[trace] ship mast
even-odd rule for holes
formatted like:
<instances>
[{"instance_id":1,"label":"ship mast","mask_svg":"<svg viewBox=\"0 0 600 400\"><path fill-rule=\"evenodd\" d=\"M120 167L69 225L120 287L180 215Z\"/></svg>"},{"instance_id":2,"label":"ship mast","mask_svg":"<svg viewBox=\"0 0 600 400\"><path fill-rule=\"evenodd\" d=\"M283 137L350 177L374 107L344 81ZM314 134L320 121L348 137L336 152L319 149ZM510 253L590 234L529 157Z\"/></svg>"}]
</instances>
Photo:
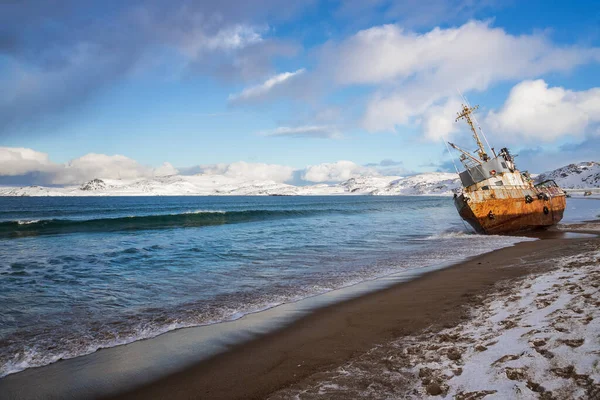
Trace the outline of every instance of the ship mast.
<instances>
[{"instance_id":1,"label":"ship mast","mask_svg":"<svg viewBox=\"0 0 600 400\"><path fill-rule=\"evenodd\" d=\"M457 113L458 115L455 121L457 121L461 119L465 119L469 126L473 134L473 136L478 146L478 150L477 152L480 159L485 162L485 161L489 160L489 157L485 151L484 147L480 139L471 117L471 114L480 106L471 107L467 107L469 106L462 104L462 112Z\"/></svg>"}]
</instances>

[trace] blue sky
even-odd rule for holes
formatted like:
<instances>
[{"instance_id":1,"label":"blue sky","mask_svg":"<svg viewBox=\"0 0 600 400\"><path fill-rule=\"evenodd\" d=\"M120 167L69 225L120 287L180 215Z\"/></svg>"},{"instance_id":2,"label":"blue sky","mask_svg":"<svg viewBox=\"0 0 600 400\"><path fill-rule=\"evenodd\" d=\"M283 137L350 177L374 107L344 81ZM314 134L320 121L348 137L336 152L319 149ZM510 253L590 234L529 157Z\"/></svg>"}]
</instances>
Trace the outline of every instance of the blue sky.
<instances>
[{"instance_id":1,"label":"blue sky","mask_svg":"<svg viewBox=\"0 0 600 400\"><path fill-rule=\"evenodd\" d=\"M0 3L0 171L0 182L28 182L35 175L40 183L75 183L54 177L65 167L82 169L72 179L86 179L102 172L112 177L111 164L122 166L124 156L138 171L149 171L168 164L167 171L223 171L231 164L243 161L246 166L269 164L278 178L282 167L300 170L325 163L332 171L329 182L348 175L337 170L351 164L335 164L342 159L356 164L351 173L365 173L364 166L386 175L445 170L451 165L441 140L448 139L470 148L472 144L465 127L452 122L461 101L457 89L481 107L477 118L495 147L507 146L524 155L518 161L521 167L538 173L570 163L598 159L600 128L600 6L595 1L415 1L300 1L290 4L272 0L245 1L75 1L26 1Z\"/></svg>"}]
</instances>

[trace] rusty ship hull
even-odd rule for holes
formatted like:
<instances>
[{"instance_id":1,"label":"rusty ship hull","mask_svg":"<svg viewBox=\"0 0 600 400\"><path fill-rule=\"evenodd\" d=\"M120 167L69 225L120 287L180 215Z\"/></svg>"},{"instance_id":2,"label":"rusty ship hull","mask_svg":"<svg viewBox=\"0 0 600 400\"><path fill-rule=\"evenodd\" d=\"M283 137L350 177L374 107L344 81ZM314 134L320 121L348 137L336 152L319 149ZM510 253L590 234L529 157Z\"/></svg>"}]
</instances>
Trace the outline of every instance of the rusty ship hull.
<instances>
[{"instance_id":1,"label":"rusty ship hull","mask_svg":"<svg viewBox=\"0 0 600 400\"><path fill-rule=\"evenodd\" d=\"M477 232L483 234L506 234L520 231L544 228L557 224L562 219L564 210L566 206L566 195L558 188L546 188L538 190L526 188L520 189L500 189L480 190L468 193L464 193L455 198L455 205L461 217Z\"/></svg>"}]
</instances>

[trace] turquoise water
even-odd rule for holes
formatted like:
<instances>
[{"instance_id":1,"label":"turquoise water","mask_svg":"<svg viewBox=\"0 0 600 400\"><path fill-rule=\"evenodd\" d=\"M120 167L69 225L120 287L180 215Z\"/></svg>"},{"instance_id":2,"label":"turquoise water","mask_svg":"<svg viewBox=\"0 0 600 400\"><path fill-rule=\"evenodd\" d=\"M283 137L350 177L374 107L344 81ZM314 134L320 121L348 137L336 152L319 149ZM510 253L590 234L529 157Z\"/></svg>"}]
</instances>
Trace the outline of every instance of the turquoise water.
<instances>
[{"instance_id":1,"label":"turquoise water","mask_svg":"<svg viewBox=\"0 0 600 400\"><path fill-rule=\"evenodd\" d=\"M338 197L206 197L0 198L0 376L140 339L151 337L170 330L234 319L245 314L395 272L460 259L514 243L522 238L470 235L453 207L452 199L443 197L394 197L342 196Z\"/></svg>"}]
</instances>

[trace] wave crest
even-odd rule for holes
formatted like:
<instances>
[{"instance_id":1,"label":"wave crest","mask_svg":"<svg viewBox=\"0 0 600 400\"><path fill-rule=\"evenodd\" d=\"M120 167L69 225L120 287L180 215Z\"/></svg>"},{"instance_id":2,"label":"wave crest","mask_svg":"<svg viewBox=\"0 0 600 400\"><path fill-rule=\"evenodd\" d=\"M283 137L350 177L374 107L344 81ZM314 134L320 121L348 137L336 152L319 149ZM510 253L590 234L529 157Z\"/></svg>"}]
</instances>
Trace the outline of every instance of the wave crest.
<instances>
[{"instance_id":1,"label":"wave crest","mask_svg":"<svg viewBox=\"0 0 600 400\"><path fill-rule=\"evenodd\" d=\"M260 210L226 211L198 210L174 214L163 214L80 220L66 219L46 219L22 221L10 221L0 222L0 238L11 238L52 234L62 234L86 232L107 232L137 230L168 229L173 228L196 227L248 222L279 218L289 218L305 216L321 212L328 212L332 210Z\"/></svg>"}]
</instances>

